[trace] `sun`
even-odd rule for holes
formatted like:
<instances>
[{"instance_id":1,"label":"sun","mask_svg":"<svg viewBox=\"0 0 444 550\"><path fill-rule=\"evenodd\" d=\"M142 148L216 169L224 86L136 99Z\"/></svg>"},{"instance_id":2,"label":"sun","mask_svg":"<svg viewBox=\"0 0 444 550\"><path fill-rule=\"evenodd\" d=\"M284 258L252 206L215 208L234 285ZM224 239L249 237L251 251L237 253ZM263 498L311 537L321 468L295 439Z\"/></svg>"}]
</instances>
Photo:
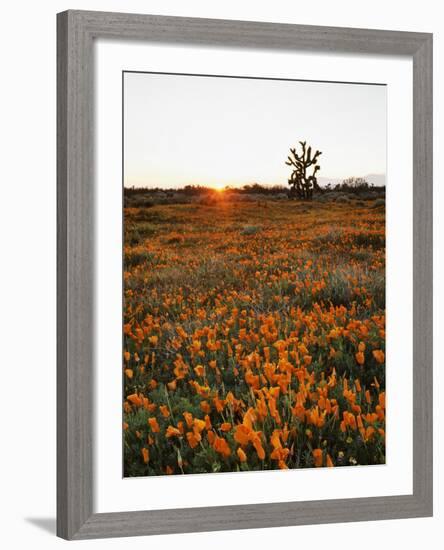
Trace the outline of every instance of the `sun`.
<instances>
[{"instance_id":1,"label":"sun","mask_svg":"<svg viewBox=\"0 0 444 550\"><path fill-rule=\"evenodd\" d=\"M225 192L226 188L227 187L222 184L215 183L215 184L208 185L208 186L211 190L221 194Z\"/></svg>"}]
</instances>

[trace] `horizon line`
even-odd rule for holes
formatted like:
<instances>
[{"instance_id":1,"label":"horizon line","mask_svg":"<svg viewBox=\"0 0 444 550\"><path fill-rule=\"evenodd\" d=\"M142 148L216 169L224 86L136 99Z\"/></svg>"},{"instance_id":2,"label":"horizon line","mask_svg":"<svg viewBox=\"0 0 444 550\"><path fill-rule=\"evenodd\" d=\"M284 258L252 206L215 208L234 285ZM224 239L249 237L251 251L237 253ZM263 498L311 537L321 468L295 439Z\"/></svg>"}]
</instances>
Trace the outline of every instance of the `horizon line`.
<instances>
[{"instance_id":1,"label":"horizon line","mask_svg":"<svg viewBox=\"0 0 444 550\"><path fill-rule=\"evenodd\" d=\"M130 185L124 184L123 189L139 189L148 191L151 190L179 191L189 187L214 190L235 190L242 189L249 186L257 186L261 188L282 188L286 189L290 184L278 183L267 183L267 184L255 182L250 182L248 183L233 185L228 184L226 185L218 185L195 183L188 183L178 186L165 187L161 185L152 186L142 185ZM330 184L334 184L335 185L344 183L349 178L331 178L336 181L318 183L320 187L325 187ZM387 183L379 184L368 182L372 187L385 187ZM377 174L383 176L383 174Z\"/></svg>"}]
</instances>

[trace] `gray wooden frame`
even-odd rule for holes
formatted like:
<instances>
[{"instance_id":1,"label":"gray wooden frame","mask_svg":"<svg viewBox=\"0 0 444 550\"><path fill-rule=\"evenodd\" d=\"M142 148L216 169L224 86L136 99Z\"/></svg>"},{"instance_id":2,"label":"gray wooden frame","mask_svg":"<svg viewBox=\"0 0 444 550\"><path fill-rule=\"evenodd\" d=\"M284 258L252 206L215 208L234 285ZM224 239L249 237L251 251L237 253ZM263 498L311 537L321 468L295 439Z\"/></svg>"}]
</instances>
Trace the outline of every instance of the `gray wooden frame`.
<instances>
[{"instance_id":1,"label":"gray wooden frame","mask_svg":"<svg viewBox=\"0 0 444 550\"><path fill-rule=\"evenodd\" d=\"M430 516L433 508L432 465L432 34L422 33L326 27L80 11L67 11L57 15L58 83L57 105L58 263L57 441L57 534L63 538L74 539L238 529ZM93 41L100 37L141 40L155 42L275 49L323 51L407 56L413 59L413 194L414 295L413 300L413 495L182 509L93 514L93 309L94 237L93 134Z\"/></svg>"}]
</instances>

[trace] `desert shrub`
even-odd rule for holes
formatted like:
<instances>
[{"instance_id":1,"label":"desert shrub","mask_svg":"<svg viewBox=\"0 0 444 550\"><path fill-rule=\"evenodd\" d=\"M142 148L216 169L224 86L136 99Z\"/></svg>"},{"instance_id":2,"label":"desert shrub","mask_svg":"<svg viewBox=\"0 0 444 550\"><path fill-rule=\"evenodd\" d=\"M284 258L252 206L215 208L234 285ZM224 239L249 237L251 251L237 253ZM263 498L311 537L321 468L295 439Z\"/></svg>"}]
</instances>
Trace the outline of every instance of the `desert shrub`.
<instances>
[{"instance_id":1,"label":"desert shrub","mask_svg":"<svg viewBox=\"0 0 444 550\"><path fill-rule=\"evenodd\" d=\"M371 206L370 204L370 208L378 208L385 207L385 199L381 198L379 198L375 200Z\"/></svg>"},{"instance_id":2,"label":"desert shrub","mask_svg":"<svg viewBox=\"0 0 444 550\"><path fill-rule=\"evenodd\" d=\"M346 204L350 203L351 199L348 195L341 195L336 197L335 202L340 203Z\"/></svg>"},{"instance_id":3,"label":"desert shrub","mask_svg":"<svg viewBox=\"0 0 444 550\"><path fill-rule=\"evenodd\" d=\"M148 222L138 223L137 229L139 233L142 237L146 237L153 236L157 231L157 229L155 225L151 223Z\"/></svg>"},{"instance_id":4,"label":"desert shrub","mask_svg":"<svg viewBox=\"0 0 444 550\"><path fill-rule=\"evenodd\" d=\"M369 231L364 232L360 232L353 235L351 239L356 246L366 248L371 247L374 249L378 249L385 248L385 234Z\"/></svg>"},{"instance_id":5,"label":"desert shrub","mask_svg":"<svg viewBox=\"0 0 444 550\"><path fill-rule=\"evenodd\" d=\"M242 230L241 231L241 235L254 235L260 232L261 231L261 227L257 226L249 225L248 226L244 226Z\"/></svg>"},{"instance_id":6,"label":"desert shrub","mask_svg":"<svg viewBox=\"0 0 444 550\"><path fill-rule=\"evenodd\" d=\"M129 250L125 252L124 259L124 266L127 268L133 267L153 260L153 254L147 250L141 247L137 247Z\"/></svg>"},{"instance_id":7,"label":"desert shrub","mask_svg":"<svg viewBox=\"0 0 444 550\"><path fill-rule=\"evenodd\" d=\"M319 243L321 245L329 245L339 243L342 241L344 231L340 228L333 228L325 232L321 233L315 236L313 240L315 243Z\"/></svg>"},{"instance_id":8,"label":"desert shrub","mask_svg":"<svg viewBox=\"0 0 444 550\"><path fill-rule=\"evenodd\" d=\"M165 242L168 244L180 244L184 242L184 237L180 235L173 235L175 236L168 237Z\"/></svg>"},{"instance_id":9,"label":"desert shrub","mask_svg":"<svg viewBox=\"0 0 444 550\"><path fill-rule=\"evenodd\" d=\"M140 244L142 240L141 233L137 230L131 230L133 231L128 231L126 236L125 237L125 242L127 243L131 246L136 246Z\"/></svg>"},{"instance_id":10,"label":"desert shrub","mask_svg":"<svg viewBox=\"0 0 444 550\"><path fill-rule=\"evenodd\" d=\"M326 203L332 200L331 194L327 194L323 195L319 195L314 197L314 200L320 203Z\"/></svg>"}]
</instances>

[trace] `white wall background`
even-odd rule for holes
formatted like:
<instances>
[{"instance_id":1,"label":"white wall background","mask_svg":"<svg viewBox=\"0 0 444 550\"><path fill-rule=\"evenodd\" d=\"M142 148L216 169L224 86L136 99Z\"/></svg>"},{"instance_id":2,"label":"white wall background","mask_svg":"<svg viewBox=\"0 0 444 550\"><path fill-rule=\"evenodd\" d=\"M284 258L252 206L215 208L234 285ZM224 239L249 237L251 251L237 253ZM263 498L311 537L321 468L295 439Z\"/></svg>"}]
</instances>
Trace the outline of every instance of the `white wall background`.
<instances>
[{"instance_id":1,"label":"white wall background","mask_svg":"<svg viewBox=\"0 0 444 550\"><path fill-rule=\"evenodd\" d=\"M441 97L444 89L444 25L439 3L434 0L350 2L345 0L313 0L304 3L291 0L213 0L145 0L90 0L33 2L27 0L2 4L0 113L1 187L0 211L2 264L0 285L2 381L1 450L0 454L2 478L0 491L2 527L0 531L2 546L9 549L31 547L38 550L63 547L64 542L55 537L55 254L55 114L55 13L70 8L236 19L433 32L435 36L435 244L436 291L435 310L435 518L424 519L164 536L160 537L81 542L82 548L89 549L159 546L163 548L218 549L252 547L258 549L283 546L342 548L352 546L361 550L396 546L408 549L430 544L444 530L444 488L438 465L442 447L443 408L438 403L439 386L444 379L438 368L444 357L439 338L442 329L443 290L437 282L444 279L444 267L438 245L442 251L442 225L443 193L439 184L444 175L438 152L442 150L443 113Z\"/></svg>"}]
</instances>

